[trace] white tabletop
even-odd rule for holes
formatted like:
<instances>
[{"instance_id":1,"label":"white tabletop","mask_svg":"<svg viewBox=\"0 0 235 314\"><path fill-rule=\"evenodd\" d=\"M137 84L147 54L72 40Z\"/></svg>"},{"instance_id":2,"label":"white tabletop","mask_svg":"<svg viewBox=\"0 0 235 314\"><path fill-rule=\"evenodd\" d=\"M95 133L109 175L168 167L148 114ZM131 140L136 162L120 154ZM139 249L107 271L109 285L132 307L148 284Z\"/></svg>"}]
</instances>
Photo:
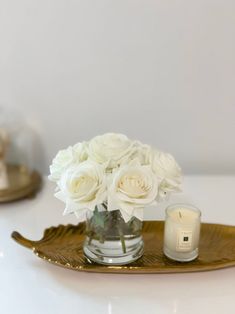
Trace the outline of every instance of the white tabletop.
<instances>
[{"instance_id":1,"label":"white tabletop","mask_svg":"<svg viewBox=\"0 0 235 314\"><path fill-rule=\"evenodd\" d=\"M44 228L61 223L65 224L69 222L76 223L75 216L62 216L63 204L53 197L53 185L47 182L42 190L35 199L22 201L6 205L0 205L0 314L58 314L62 313L77 314L126 314L144 314L174 314L208 314L235 313L235 268L200 273L178 274L153 274L149 275L101 274L77 272L61 268L50 264L36 257L31 251L24 248L13 241L10 236L12 231L16 230L31 239L36 240L42 236ZM202 220L209 222L216 222L235 225L235 176L187 176L184 182L184 193L173 198L170 202L181 201L194 202L202 211ZM149 210L145 219L157 218L161 220L164 216L165 202L157 209Z\"/></svg>"}]
</instances>

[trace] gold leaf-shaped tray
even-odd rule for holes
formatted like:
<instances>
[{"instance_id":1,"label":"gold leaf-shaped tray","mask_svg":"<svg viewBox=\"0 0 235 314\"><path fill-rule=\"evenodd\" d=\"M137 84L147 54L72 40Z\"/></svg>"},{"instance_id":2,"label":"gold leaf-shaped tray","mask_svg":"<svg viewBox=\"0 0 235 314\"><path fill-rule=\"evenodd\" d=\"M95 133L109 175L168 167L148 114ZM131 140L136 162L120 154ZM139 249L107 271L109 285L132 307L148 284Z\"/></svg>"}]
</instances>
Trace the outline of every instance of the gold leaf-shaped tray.
<instances>
[{"instance_id":1,"label":"gold leaf-shaped tray","mask_svg":"<svg viewBox=\"0 0 235 314\"><path fill-rule=\"evenodd\" d=\"M162 221L143 222L143 234L145 246L144 255L138 260L129 265L121 266L104 266L93 263L89 263L84 256L82 247L84 239L85 224L60 226L46 229L42 239L38 241L32 241L25 238L15 231L12 234L13 239L20 244L33 250L36 255L45 260L56 265L79 271L111 273L173 273L192 272L214 270L228 267L235 266L235 227L231 226L215 224L202 224L198 258L191 262L183 263L172 261L165 257L162 251L164 222Z\"/></svg>"}]
</instances>

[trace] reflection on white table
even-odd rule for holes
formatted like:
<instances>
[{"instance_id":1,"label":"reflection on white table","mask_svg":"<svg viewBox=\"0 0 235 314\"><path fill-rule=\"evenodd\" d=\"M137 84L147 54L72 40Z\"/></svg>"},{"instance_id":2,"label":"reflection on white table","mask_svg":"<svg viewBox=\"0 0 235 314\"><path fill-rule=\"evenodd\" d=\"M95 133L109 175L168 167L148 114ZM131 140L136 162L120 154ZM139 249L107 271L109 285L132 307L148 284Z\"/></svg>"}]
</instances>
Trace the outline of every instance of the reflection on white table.
<instances>
[{"instance_id":1,"label":"reflection on white table","mask_svg":"<svg viewBox=\"0 0 235 314\"><path fill-rule=\"evenodd\" d=\"M54 266L38 258L30 251L18 245L9 237L12 231L17 230L25 236L35 240L40 239L45 228L54 225L70 223L76 223L76 218L72 216L62 216L63 204L53 197L53 185L46 182L43 189L35 199L4 205L0 204L0 314L60 314L64 313L77 314L133 314L174 314L208 314L235 313L235 268L201 273L183 274L140 275L110 274L98 274L77 272ZM191 202L202 210L202 222L214 222L235 225L235 207L234 203L235 187L235 176L187 176L184 182L184 192L158 207L148 210L145 219L164 219L164 208L170 203L179 202Z\"/></svg>"}]
</instances>

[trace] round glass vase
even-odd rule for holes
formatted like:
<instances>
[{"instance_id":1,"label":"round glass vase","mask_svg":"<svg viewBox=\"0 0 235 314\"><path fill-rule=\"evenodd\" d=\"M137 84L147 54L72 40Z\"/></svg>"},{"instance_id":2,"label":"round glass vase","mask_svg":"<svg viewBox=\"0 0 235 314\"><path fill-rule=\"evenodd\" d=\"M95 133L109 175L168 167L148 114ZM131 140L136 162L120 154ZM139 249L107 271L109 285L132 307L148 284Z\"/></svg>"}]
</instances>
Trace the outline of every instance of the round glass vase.
<instances>
[{"instance_id":1,"label":"round glass vase","mask_svg":"<svg viewBox=\"0 0 235 314\"><path fill-rule=\"evenodd\" d=\"M123 265L128 264L140 258L143 254L144 243L142 237L142 222L135 217L132 217L130 221L125 222L119 210L111 211L107 211L106 206L104 205L104 210L99 211L97 207L94 212L87 215L86 228L86 237L83 248L84 253L89 261L107 265Z\"/></svg>"}]
</instances>

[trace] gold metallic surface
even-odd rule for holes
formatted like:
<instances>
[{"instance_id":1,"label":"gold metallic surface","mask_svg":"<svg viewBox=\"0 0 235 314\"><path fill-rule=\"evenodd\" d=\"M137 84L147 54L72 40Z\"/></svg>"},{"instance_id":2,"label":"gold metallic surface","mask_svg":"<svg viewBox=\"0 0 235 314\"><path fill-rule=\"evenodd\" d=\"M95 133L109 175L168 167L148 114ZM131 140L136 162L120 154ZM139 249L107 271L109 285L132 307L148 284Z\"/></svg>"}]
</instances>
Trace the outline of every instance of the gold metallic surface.
<instances>
[{"instance_id":1,"label":"gold metallic surface","mask_svg":"<svg viewBox=\"0 0 235 314\"><path fill-rule=\"evenodd\" d=\"M35 171L29 172L27 168L23 166L17 165L7 165L8 174L9 178L9 185L10 185L8 189L0 190L0 203L2 203L9 202L28 197L32 197L39 189L41 185L41 177L38 172Z\"/></svg>"},{"instance_id":2,"label":"gold metallic surface","mask_svg":"<svg viewBox=\"0 0 235 314\"><path fill-rule=\"evenodd\" d=\"M25 238L16 231L12 233L12 237L15 241L24 246L31 249L39 257L53 264L78 271L110 273L127 273L131 274L138 273L175 273L192 272L214 270L228 267L235 266L235 227L231 226L215 224L202 224L198 258L191 262L184 263L172 261L163 255L162 249L163 245L163 237L164 221L143 222L143 235L145 243L145 248L144 255L138 260L130 264L122 266L104 266L88 262L84 256L82 247L84 239L85 224L60 226L46 229L42 239L38 241L32 241Z\"/></svg>"}]
</instances>

